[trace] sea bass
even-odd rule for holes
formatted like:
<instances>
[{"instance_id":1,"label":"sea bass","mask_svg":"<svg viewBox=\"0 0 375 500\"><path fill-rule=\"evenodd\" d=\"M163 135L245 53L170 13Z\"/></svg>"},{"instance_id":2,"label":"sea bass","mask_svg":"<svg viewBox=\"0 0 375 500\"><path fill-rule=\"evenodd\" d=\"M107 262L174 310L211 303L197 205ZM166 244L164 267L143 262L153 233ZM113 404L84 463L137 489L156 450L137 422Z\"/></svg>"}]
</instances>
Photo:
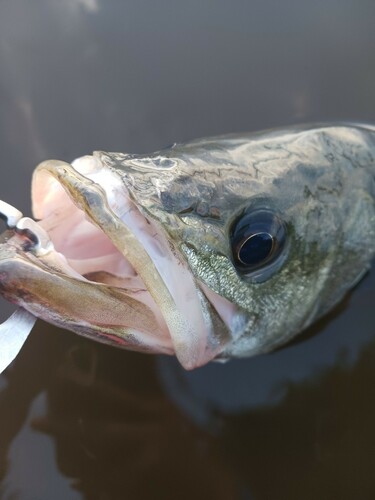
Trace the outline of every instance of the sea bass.
<instances>
[{"instance_id":1,"label":"sea bass","mask_svg":"<svg viewBox=\"0 0 375 500\"><path fill-rule=\"evenodd\" d=\"M370 267L375 251L375 128L365 125L333 125L295 127L250 134L231 135L197 140L149 155L97 152L69 163L53 160L43 162L35 170L32 185L33 219L27 218L4 202L0 209L9 227L0 240L0 294L22 308L0 328L0 368L4 369L21 347L37 317L98 341L138 351L176 355L183 367L193 369L215 359L250 356L270 351L282 345L333 307Z\"/></svg>"}]
</instances>

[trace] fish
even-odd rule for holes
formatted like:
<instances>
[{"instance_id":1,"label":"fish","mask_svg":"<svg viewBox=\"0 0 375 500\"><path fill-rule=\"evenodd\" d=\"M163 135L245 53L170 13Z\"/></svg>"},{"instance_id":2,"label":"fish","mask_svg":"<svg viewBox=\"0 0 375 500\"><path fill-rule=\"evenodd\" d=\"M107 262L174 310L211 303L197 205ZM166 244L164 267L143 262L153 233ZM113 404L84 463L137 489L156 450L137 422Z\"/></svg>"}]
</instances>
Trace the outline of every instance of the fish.
<instances>
[{"instance_id":1,"label":"fish","mask_svg":"<svg viewBox=\"0 0 375 500\"><path fill-rule=\"evenodd\" d=\"M11 205L1 201L0 212L9 226L0 238L0 294L20 308L0 328L0 370L14 359L38 318L97 341L140 352L175 355L185 369L190 370L204 365L213 360L248 357L269 352L286 343L334 307L369 270L375 253L375 127L364 124L333 123L285 127L261 132L225 135L178 144L149 155L97 151L68 163L60 160L47 160L38 165L32 179L32 218L25 217ZM5 355L10 338L13 344Z\"/></svg>"}]
</instances>

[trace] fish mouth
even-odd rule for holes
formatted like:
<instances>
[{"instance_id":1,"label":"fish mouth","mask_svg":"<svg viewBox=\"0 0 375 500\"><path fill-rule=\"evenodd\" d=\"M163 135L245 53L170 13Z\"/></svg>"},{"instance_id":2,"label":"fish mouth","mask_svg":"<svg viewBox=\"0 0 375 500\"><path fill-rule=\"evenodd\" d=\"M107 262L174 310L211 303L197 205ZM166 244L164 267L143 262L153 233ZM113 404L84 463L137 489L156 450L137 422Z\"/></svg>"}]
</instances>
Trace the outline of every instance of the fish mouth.
<instances>
[{"instance_id":1,"label":"fish mouth","mask_svg":"<svg viewBox=\"0 0 375 500\"><path fill-rule=\"evenodd\" d=\"M203 365L220 354L228 340L228 330L224 322L191 272L186 262L159 225L136 205L119 175L113 170L103 165L97 155L77 159L71 164L54 160L44 162L38 166L34 174L32 186L33 213L37 223L31 219L32 230L25 228L21 231L23 240L27 232L41 235L39 245L32 252L20 243L20 231L7 241L7 252L2 245L0 270L2 274L1 293L36 316L96 340L138 351L171 354L175 354L186 370ZM9 256L9 247L18 250Z\"/></svg>"}]
</instances>

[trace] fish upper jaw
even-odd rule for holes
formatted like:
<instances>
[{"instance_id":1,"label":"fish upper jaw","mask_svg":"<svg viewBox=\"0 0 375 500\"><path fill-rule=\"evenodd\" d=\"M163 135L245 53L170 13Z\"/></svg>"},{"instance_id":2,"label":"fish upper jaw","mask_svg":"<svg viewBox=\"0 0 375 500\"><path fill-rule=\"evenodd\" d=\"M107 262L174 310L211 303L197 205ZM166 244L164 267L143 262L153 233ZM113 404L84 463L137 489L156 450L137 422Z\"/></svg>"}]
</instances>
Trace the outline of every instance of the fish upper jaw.
<instances>
[{"instance_id":1,"label":"fish upper jaw","mask_svg":"<svg viewBox=\"0 0 375 500\"><path fill-rule=\"evenodd\" d=\"M90 156L74 161L73 165L53 160L42 163L35 171L32 188L33 212L43 233L48 235L49 250L42 255L23 251L16 238L6 243L16 248L23 266L13 260L6 263L9 280L2 285L3 294L11 298L7 290L29 289L31 281L34 287L23 302L23 306L38 317L98 340L142 351L175 354L187 370L204 364L221 353L224 347L223 340L218 338L215 331L226 329L215 309L207 299L185 261L168 240L157 223L145 216L131 199L123 182L116 172L103 166L98 158Z\"/></svg>"}]
</instances>

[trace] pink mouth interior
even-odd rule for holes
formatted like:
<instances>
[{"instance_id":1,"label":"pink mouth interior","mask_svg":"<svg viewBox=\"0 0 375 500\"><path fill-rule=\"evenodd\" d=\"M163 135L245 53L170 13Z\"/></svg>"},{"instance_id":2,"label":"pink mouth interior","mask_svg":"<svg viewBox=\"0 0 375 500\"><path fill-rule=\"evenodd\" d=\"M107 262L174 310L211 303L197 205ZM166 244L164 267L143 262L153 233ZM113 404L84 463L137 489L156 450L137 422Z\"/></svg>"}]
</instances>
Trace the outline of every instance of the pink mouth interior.
<instances>
[{"instance_id":1,"label":"pink mouth interior","mask_svg":"<svg viewBox=\"0 0 375 500\"><path fill-rule=\"evenodd\" d=\"M158 270L174 299L178 310L182 312L192 326L192 330L183 334L170 331L158 306L135 269L104 232L87 219L85 213L75 205L58 181L51 175L47 175L43 181L36 182L33 189L33 211L40 224L47 232L56 249L63 257L72 271L91 281L105 284L136 292L136 299L148 306L152 311L155 317L158 334L167 339L167 343L176 350L176 355L182 348L183 364L187 369L205 364L219 353L222 348L215 339L209 318L203 314L201 303L194 280L186 265L171 252L164 235L142 215L131 201L119 178L112 172L104 170L98 158L92 157L84 157L73 162L73 167L80 173L96 182L104 188L109 205L116 216L126 224L144 247ZM230 304L212 291L209 298L216 309L222 316L225 323L229 324L234 311ZM197 334L191 335L193 330Z\"/></svg>"},{"instance_id":2,"label":"pink mouth interior","mask_svg":"<svg viewBox=\"0 0 375 500\"><path fill-rule=\"evenodd\" d=\"M61 186L57 181L52 181L51 186L53 193L51 192L48 200L44 200L43 205L39 205L39 209L43 209L43 217L38 223L47 231L56 251L66 260L69 267L84 278L97 283L102 283L135 292L138 300L148 306L153 312L155 316L155 331L162 329L163 336L170 336L168 329L158 307L145 286L142 280L132 266L113 244L106 234L87 219L83 211L74 204ZM34 199L35 204L39 203Z\"/></svg>"},{"instance_id":3,"label":"pink mouth interior","mask_svg":"<svg viewBox=\"0 0 375 500\"><path fill-rule=\"evenodd\" d=\"M56 210L52 211L48 216L39 222L39 223L48 233L57 251L64 255L70 266L76 271L83 276L94 272L103 271L114 275L118 278L137 278L140 280L132 266L113 244L105 234L86 219L84 213L75 206L67 196L63 192L64 202L64 209L60 211Z\"/></svg>"}]
</instances>

